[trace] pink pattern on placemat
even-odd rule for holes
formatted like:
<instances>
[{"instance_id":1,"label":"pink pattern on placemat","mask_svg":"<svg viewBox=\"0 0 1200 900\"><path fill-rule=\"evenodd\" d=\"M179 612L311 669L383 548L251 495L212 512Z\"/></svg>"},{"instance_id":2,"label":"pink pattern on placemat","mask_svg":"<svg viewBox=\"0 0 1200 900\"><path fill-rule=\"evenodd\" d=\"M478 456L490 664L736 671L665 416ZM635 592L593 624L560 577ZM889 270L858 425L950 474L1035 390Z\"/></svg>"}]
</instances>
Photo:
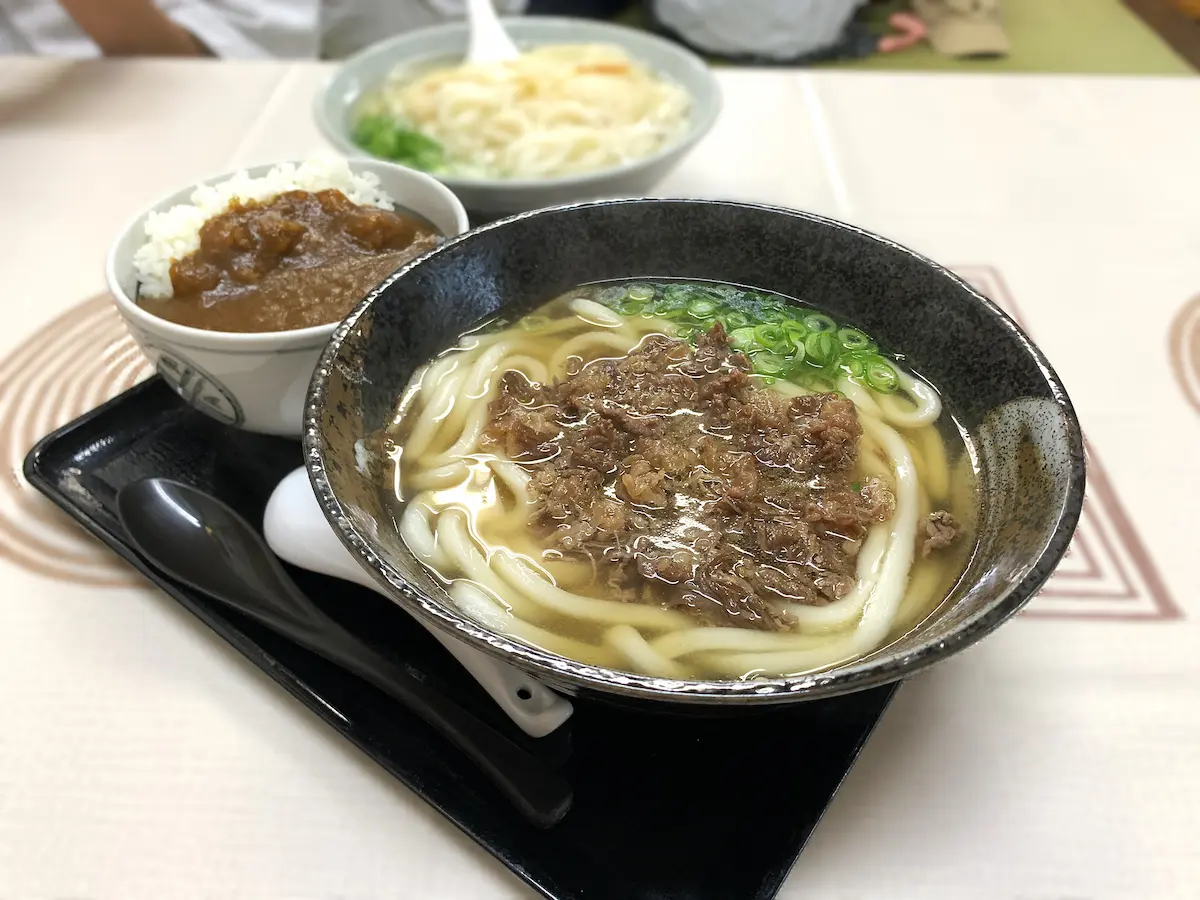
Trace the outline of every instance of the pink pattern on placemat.
<instances>
[{"instance_id":1,"label":"pink pattern on placemat","mask_svg":"<svg viewBox=\"0 0 1200 900\"><path fill-rule=\"evenodd\" d=\"M1182 612L1169 593L1154 562L1126 512L1094 447L1085 440L1088 470L1087 492L1076 535L1062 562L1043 590L1032 600L1023 615L1040 618L1079 618L1121 621L1135 620L1154 621L1182 619ZM1026 328L1026 324L1000 273L990 266L956 266L956 272Z\"/></svg>"},{"instance_id":2,"label":"pink pattern on placemat","mask_svg":"<svg viewBox=\"0 0 1200 900\"><path fill-rule=\"evenodd\" d=\"M1169 355L1173 371L1181 389L1188 402L1196 411L1200 413L1200 294L1182 308L1172 322L1169 334Z\"/></svg>"},{"instance_id":3,"label":"pink pattern on placemat","mask_svg":"<svg viewBox=\"0 0 1200 900\"><path fill-rule=\"evenodd\" d=\"M101 294L74 306L19 343L9 356L0 359L0 445L7 476L0 483L0 558L45 577L93 587L124 587L142 583L142 577L25 482L21 466L26 454L40 438L148 377L152 370L121 321L110 297Z\"/></svg>"}]
</instances>

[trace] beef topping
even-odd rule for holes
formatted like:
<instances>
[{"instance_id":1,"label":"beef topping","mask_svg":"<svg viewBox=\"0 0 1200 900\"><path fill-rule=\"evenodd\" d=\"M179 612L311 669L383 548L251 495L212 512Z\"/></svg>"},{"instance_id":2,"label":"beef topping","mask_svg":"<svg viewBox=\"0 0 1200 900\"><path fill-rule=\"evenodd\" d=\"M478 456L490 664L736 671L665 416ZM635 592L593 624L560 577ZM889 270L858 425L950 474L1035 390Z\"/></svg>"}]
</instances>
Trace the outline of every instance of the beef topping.
<instances>
[{"instance_id":1,"label":"beef topping","mask_svg":"<svg viewBox=\"0 0 1200 900\"><path fill-rule=\"evenodd\" d=\"M593 560L606 594L631 602L659 603L690 611L704 623L777 630L791 625L783 603L823 605L844 597L856 583L855 557L868 526L891 517L895 500L885 483L854 476L861 428L853 402L833 392L791 398L752 379L747 357L733 350L720 324L690 344L653 335L622 360L597 360L553 385L531 385L522 378L505 378L492 408L486 438L498 452L524 465L531 474L531 527L554 549Z\"/></svg>"},{"instance_id":2,"label":"beef topping","mask_svg":"<svg viewBox=\"0 0 1200 900\"><path fill-rule=\"evenodd\" d=\"M930 554L951 545L962 530L956 519L948 511L940 510L930 514L925 520L924 525L925 536L921 548L922 558L928 558Z\"/></svg>"}]
</instances>

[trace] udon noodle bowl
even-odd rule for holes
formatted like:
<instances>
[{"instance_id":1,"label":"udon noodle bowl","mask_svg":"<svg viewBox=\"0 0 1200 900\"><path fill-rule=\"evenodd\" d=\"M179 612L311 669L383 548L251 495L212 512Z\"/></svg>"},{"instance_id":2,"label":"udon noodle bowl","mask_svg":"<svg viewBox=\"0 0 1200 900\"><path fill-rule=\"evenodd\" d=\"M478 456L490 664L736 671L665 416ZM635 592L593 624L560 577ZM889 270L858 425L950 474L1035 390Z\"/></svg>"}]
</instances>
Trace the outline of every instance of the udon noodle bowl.
<instances>
[{"instance_id":1,"label":"udon noodle bowl","mask_svg":"<svg viewBox=\"0 0 1200 900\"><path fill-rule=\"evenodd\" d=\"M775 677L814 671L870 655L918 625L949 592L970 554L976 506L973 454L933 387L880 350L870 336L794 300L733 285L672 281L639 281L584 285L516 321L496 321L474 330L417 372L400 401L387 441L400 533L416 557L442 582L459 610L487 628L579 662L659 677L711 680Z\"/></svg>"},{"instance_id":2,"label":"udon noodle bowl","mask_svg":"<svg viewBox=\"0 0 1200 900\"><path fill-rule=\"evenodd\" d=\"M364 97L358 106L353 135L355 143L372 154L438 174L472 178L543 179L600 171L652 155L682 136L687 127L691 102L687 91L632 58L621 48L603 43L537 46L510 62L443 65L418 71L402 66L393 71L379 90Z\"/></svg>"}]
</instances>

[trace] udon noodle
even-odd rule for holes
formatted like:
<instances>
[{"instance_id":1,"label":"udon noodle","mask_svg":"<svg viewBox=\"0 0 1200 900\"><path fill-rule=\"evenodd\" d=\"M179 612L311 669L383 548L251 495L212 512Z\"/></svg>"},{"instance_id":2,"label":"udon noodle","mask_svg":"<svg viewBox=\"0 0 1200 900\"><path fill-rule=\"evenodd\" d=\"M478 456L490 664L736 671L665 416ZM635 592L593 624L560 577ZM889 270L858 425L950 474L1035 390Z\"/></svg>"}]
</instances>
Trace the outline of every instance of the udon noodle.
<instances>
[{"instance_id":1,"label":"udon noodle","mask_svg":"<svg viewBox=\"0 0 1200 900\"><path fill-rule=\"evenodd\" d=\"M682 134L688 121L690 100L686 91L629 57L621 48L602 44L540 46L504 63L443 66L416 75L411 69L394 70L378 93L363 100L359 113L369 126L357 141L373 152L424 168L458 176L523 179L551 178L601 170L652 155ZM432 154L410 153L411 135L397 142L393 134L373 130L383 115L441 149Z\"/></svg>"},{"instance_id":2,"label":"udon noodle","mask_svg":"<svg viewBox=\"0 0 1200 900\"><path fill-rule=\"evenodd\" d=\"M762 326L730 306L713 312L728 286L715 286L681 314L665 300L630 300L630 295L664 297L663 283L584 286L513 324L497 323L467 334L452 348L418 371L399 403L388 447L395 462L393 491L402 504L397 524L409 548L443 583L461 612L493 630L577 661L667 678L741 679L812 671L868 655L914 626L943 598L961 572L967 554L974 502L971 464L962 444L948 449L939 394L920 378L874 352L874 343L855 329L831 330L832 320L803 307L791 345L790 369L781 372L778 354L764 347L791 327L776 314L780 308L797 310L795 302L752 292L777 324ZM752 362L754 385L793 398L849 399L861 428L848 478L864 496L870 483L890 498L886 520L872 520L844 544L851 576L840 588L789 597L786 591L767 592L762 621L697 617L665 597L658 582L638 594L616 598L598 575L606 560L564 550L529 525L537 507L538 466L509 456L489 434L498 417L497 401L505 378L529 388L563 383L595 361L627 359L648 347L665 347L679 359L684 351L655 335L698 341L717 320L732 325L730 342ZM825 354L833 344L819 335L839 335L841 357ZM933 523L956 520L953 530L939 532ZM767 343L751 345L751 330Z\"/></svg>"}]
</instances>

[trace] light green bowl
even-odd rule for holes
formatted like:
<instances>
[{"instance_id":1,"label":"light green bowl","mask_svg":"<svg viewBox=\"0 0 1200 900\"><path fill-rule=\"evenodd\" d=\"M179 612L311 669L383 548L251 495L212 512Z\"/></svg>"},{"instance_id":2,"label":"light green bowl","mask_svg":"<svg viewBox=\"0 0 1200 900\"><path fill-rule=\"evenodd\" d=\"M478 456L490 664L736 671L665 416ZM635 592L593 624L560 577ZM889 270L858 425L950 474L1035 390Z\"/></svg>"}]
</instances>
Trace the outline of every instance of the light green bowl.
<instances>
[{"instance_id":1,"label":"light green bowl","mask_svg":"<svg viewBox=\"0 0 1200 900\"><path fill-rule=\"evenodd\" d=\"M620 46L633 57L684 88L692 96L691 122L682 136L652 156L601 171L574 176L540 179L484 179L434 175L454 192L470 212L487 219L580 200L645 196L713 126L721 106L720 92L711 71L700 58L679 45L635 29L589 20L543 17L504 19L504 26L518 46L570 43L610 43ZM461 22L402 34L369 47L344 61L315 99L314 114L319 131L340 151L350 156L369 156L351 141L351 114L361 95L376 88L396 65L462 58L467 48L467 27Z\"/></svg>"}]
</instances>

